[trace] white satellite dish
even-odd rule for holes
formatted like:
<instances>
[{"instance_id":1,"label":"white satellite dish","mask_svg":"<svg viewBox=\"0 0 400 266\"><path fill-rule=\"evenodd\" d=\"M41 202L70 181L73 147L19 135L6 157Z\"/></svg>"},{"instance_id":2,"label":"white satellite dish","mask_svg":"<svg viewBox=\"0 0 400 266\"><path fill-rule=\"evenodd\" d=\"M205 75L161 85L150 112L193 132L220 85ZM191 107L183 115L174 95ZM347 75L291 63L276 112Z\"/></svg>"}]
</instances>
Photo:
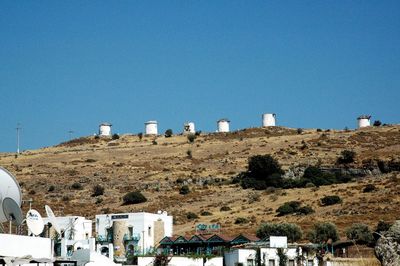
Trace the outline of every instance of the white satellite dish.
<instances>
[{"instance_id":1,"label":"white satellite dish","mask_svg":"<svg viewBox=\"0 0 400 266\"><path fill-rule=\"evenodd\" d=\"M0 168L0 219L0 223L8 221L8 220L5 213L4 214L3 206L2 202L7 198L8 198L12 199L20 208L22 201L22 196L20 187L15 177L9 172L5 169L1 167Z\"/></svg>"},{"instance_id":2,"label":"white satellite dish","mask_svg":"<svg viewBox=\"0 0 400 266\"><path fill-rule=\"evenodd\" d=\"M41 234L43 231L44 227L44 223L42 218L39 212L33 209L32 209L28 211L26 215L26 219L27 225L29 229L33 234L37 236Z\"/></svg>"},{"instance_id":3,"label":"white satellite dish","mask_svg":"<svg viewBox=\"0 0 400 266\"><path fill-rule=\"evenodd\" d=\"M57 222L57 220L51 208L47 205L45 205L45 210L50 223L51 223L56 232L61 235L61 231Z\"/></svg>"},{"instance_id":4,"label":"white satellite dish","mask_svg":"<svg viewBox=\"0 0 400 266\"><path fill-rule=\"evenodd\" d=\"M8 197L3 200L2 205L3 212L7 221L12 221L16 223L17 225L21 225L23 221L23 217L22 212L20 206L16 203L14 199Z\"/></svg>"}]
</instances>

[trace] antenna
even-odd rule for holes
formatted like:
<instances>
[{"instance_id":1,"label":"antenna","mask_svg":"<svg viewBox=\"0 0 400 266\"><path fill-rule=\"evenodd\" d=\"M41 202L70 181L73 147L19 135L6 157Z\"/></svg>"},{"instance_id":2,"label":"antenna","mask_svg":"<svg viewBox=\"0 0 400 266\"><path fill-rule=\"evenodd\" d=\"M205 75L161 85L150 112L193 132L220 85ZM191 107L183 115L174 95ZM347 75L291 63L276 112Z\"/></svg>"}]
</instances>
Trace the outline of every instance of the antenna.
<instances>
[{"instance_id":1,"label":"antenna","mask_svg":"<svg viewBox=\"0 0 400 266\"><path fill-rule=\"evenodd\" d=\"M59 235L61 235L61 231L56 218L53 211L52 210L48 205L45 205L45 210L48 217L49 221L52 225L53 227Z\"/></svg>"},{"instance_id":2,"label":"antenna","mask_svg":"<svg viewBox=\"0 0 400 266\"><path fill-rule=\"evenodd\" d=\"M10 223L10 228L9 226L10 233L11 235L12 224L13 220L17 225L22 225L23 219L22 212L20 207L13 199L9 198L5 198L2 203L2 207L5 217Z\"/></svg>"},{"instance_id":3,"label":"antenna","mask_svg":"<svg viewBox=\"0 0 400 266\"><path fill-rule=\"evenodd\" d=\"M0 223L4 222L9 221L8 217L9 213L9 205L6 206L7 211L5 211L3 207L4 207L3 203L7 198L10 199L6 201L8 201L13 200L11 201L15 202L19 209L20 205L21 207L22 199L21 190L19 185L15 177L9 172L5 169L1 167L0 168L0 219ZM5 203L8 204L13 204L11 203Z\"/></svg>"},{"instance_id":4,"label":"antenna","mask_svg":"<svg viewBox=\"0 0 400 266\"><path fill-rule=\"evenodd\" d=\"M69 130L68 132L69 136L69 140L72 140L72 134L75 132L73 130Z\"/></svg>"},{"instance_id":5,"label":"antenna","mask_svg":"<svg viewBox=\"0 0 400 266\"><path fill-rule=\"evenodd\" d=\"M26 219L27 225L32 234L33 234L36 236L40 235L43 231L44 227L44 223L40 213L33 209L32 209L28 211L26 215Z\"/></svg>"},{"instance_id":6,"label":"antenna","mask_svg":"<svg viewBox=\"0 0 400 266\"><path fill-rule=\"evenodd\" d=\"M17 123L16 131L17 139L17 155L20 154L20 147L19 149L20 143L20 135L19 133L21 129L22 131L22 128L20 124L21 123Z\"/></svg>"}]
</instances>

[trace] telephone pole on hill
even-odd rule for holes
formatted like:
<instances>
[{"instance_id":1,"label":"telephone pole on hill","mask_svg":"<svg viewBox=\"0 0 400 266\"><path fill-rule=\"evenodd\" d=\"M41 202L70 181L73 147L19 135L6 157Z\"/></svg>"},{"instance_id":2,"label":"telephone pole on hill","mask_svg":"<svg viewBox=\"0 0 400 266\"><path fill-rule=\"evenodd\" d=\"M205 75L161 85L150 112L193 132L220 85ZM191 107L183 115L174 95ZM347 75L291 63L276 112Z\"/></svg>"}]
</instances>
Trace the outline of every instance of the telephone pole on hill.
<instances>
[{"instance_id":1,"label":"telephone pole on hill","mask_svg":"<svg viewBox=\"0 0 400 266\"><path fill-rule=\"evenodd\" d=\"M20 124L21 123L17 123L16 131L17 137L17 156L20 152L20 131L22 128Z\"/></svg>"}]
</instances>

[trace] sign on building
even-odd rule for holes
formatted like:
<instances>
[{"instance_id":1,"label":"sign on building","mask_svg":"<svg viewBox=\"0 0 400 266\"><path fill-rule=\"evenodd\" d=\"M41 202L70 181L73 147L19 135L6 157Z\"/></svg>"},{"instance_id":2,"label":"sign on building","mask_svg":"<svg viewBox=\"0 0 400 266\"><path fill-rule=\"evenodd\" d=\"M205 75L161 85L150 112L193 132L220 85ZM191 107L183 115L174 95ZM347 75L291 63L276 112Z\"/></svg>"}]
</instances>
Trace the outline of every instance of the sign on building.
<instances>
[{"instance_id":1,"label":"sign on building","mask_svg":"<svg viewBox=\"0 0 400 266\"><path fill-rule=\"evenodd\" d=\"M196 227L196 233L199 234L209 234L220 233L221 229L221 225L219 224L197 224Z\"/></svg>"}]
</instances>

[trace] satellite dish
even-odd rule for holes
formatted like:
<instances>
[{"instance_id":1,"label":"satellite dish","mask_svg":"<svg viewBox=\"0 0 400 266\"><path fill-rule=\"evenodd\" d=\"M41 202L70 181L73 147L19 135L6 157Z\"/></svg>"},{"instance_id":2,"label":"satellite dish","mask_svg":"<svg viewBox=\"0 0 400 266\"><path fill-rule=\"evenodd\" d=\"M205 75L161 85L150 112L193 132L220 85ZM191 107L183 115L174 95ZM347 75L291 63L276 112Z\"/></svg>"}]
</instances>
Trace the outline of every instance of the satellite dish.
<instances>
[{"instance_id":1,"label":"satellite dish","mask_svg":"<svg viewBox=\"0 0 400 266\"><path fill-rule=\"evenodd\" d=\"M0 219L0 223L8 221L8 220L2 206L3 206L2 202L7 198L8 198L12 199L20 208L22 201L22 196L20 187L15 177L9 172L5 169L1 167L0 168Z\"/></svg>"},{"instance_id":2,"label":"satellite dish","mask_svg":"<svg viewBox=\"0 0 400 266\"><path fill-rule=\"evenodd\" d=\"M40 235L43 231L44 227L44 223L42 218L39 212L33 209L32 209L28 211L26 215L26 219L27 225L30 231L35 235Z\"/></svg>"},{"instance_id":3,"label":"satellite dish","mask_svg":"<svg viewBox=\"0 0 400 266\"><path fill-rule=\"evenodd\" d=\"M12 199L7 197L3 200L2 205L3 213L4 213L7 220L8 221L14 221L17 225L21 225L23 221L23 217L21 209L19 205Z\"/></svg>"},{"instance_id":4,"label":"satellite dish","mask_svg":"<svg viewBox=\"0 0 400 266\"><path fill-rule=\"evenodd\" d=\"M61 231L57 222L57 220L51 208L47 205L45 205L45 210L50 223L51 223L56 232L61 235Z\"/></svg>"}]
</instances>

